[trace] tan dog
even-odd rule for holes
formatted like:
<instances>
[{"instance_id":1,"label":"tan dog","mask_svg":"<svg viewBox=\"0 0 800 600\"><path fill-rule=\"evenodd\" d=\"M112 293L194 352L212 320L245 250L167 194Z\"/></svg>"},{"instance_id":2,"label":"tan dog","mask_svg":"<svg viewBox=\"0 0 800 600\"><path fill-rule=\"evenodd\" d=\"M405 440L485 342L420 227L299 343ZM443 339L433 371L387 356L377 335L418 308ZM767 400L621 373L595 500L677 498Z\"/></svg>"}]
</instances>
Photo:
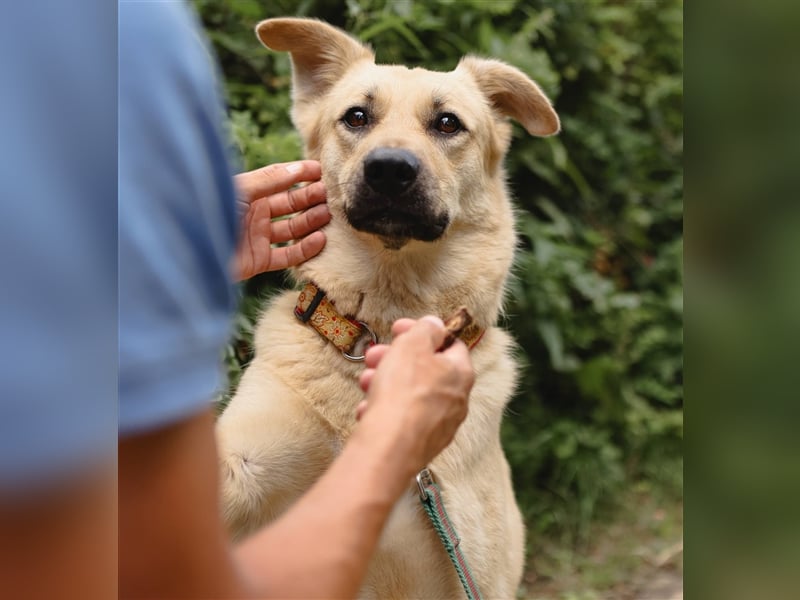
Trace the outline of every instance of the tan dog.
<instances>
[{"instance_id":1,"label":"tan dog","mask_svg":"<svg viewBox=\"0 0 800 600\"><path fill-rule=\"evenodd\" d=\"M471 352L476 375L468 416L452 443L431 464L475 578L484 598L514 598L523 570L524 527L511 487L509 468L499 440L500 418L516 384L510 336L496 327L515 247L513 220L502 163L512 132L506 117L517 119L532 135L545 136L558 132L559 120L540 88L517 69L498 61L466 57L449 73L374 64L374 53L342 31L315 20L285 18L262 21L257 28L258 38L271 49L290 52L293 66L293 119L305 142L307 157L321 161L332 219L326 230L328 241L322 254L295 269L299 282L315 281L340 313L366 323L382 342L389 340L391 323L398 318L436 314L444 317L465 304L485 333ZM346 360L335 346L294 316L299 292L287 292L275 299L259 322L255 338L256 355L218 424L225 518L238 538L275 518L320 476L337 454L355 425L355 409L363 395L356 381L363 365ZM410 481L408 494L399 501L384 532L361 593L364 598L456 598L465 596L448 557L421 509L416 486Z\"/></svg>"}]
</instances>

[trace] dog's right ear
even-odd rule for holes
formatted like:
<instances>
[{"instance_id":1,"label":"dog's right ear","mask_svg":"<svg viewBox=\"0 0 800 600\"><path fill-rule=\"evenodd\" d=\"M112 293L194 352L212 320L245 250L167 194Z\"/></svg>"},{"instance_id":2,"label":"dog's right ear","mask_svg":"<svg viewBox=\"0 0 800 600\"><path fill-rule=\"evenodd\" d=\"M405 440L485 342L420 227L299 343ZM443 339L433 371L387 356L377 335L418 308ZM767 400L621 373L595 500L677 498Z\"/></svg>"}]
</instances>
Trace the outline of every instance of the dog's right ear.
<instances>
[{"instance_id":1,"label":"dog's right ear","mask_svg":"<svg viewBox=\"0 0 800 600\"><path fill-rule=\"evenodd\" d=\"M299 18L275 18L262 21L256 26L256 33L260 41L269 48L279 51L288 51L291 55L293 75L293 96L296 107L317 99L326 92L331 85L336 82L353 63L363 60L374 61L374 54L371 49L339 29L319 20Z\"/></svg>"},{"instance_id":2,"label":"dog's right ear","mask_svg":"<svg viewBox=\"0 0 800 600\"><path fill-rule=\"evenodd\" d=\"M456 70L465 70L470 73L484 94L501 113L520 122L531 135L540 136L549 136L558 133L560 129L560 121L549 100L539 86L520 70L498 60L478 58L474 56L466 56L460 62Z\"/></svg>"}]
</instances>

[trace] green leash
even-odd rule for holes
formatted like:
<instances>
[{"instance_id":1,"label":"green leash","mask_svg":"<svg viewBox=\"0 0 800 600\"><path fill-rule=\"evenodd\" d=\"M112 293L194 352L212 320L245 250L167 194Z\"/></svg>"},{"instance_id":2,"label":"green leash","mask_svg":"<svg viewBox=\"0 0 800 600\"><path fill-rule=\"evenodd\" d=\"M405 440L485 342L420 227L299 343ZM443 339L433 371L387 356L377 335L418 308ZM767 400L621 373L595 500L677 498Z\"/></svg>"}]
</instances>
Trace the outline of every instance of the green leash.
<instances>
[{"instance_id":1,"label":"green leash","mask_svg":"<svg viewBox=\"0 0 800 600\"><path fill-rule=\"evenodd\" d=\"M447 514L442 501L440 488L434 481L431 472L426 468L419 473L416 478L422 504L454 567L469 600L483 600L471 573L465 557L459 548L460 540Z\"/></svg>"}]
</instances>

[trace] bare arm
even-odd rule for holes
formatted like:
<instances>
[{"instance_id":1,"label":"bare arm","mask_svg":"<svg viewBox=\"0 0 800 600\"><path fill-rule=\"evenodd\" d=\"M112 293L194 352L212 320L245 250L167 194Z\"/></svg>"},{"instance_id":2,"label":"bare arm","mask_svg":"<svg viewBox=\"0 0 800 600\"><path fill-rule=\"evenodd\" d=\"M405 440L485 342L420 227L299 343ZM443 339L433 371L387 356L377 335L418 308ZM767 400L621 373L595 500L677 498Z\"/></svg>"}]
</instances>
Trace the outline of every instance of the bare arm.
<instances>
[{"instance_id":1,"label":"bare arm","mask_svg":"<svg viewBox=\"0 0 800 600\"><path fill-rule=\"evenodd\" d=\"M50 481L41 489L26 490L22 495L0 493L0 597L15 598L75 600L106 600L115 596L117 587L116 480L113 464L87 468L84 473L71 475L60 481Z\"/></svg>"},{"instance_id":2,"label":"bare arm","mask_svg":"<svg viewBox=\"0 0 800 600\"><path fill-rule=\"evenodd\" d=\"M406 322L391 348L377 347L368 358L368 365L382 364L363 385L368 389L369 407L342 453L322 478L284 516L231 551L219 514L216 453L211 412L156 434L124 441L120 446L120 593L125 598L212 597L305 597L349 598L355 596L390 510L415 473L447 445L466 415L467 397L473 378L467 350L460 342L445 352L435 353L445 334L440 321L424 319L418 322Z\"/></svg>"}]
</instances>

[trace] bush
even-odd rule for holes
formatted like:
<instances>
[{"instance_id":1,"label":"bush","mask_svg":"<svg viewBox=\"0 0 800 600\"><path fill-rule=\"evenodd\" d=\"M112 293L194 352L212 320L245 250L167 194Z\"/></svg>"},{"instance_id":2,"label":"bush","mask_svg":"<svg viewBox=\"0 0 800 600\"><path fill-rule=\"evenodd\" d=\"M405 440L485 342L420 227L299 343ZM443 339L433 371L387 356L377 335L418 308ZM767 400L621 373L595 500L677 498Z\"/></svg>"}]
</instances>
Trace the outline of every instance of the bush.
<instances>
[{"instance_id":1,"label":"bush","mask_svg":"<svg viewBox=\"0 0 800 600\"><path fill-rule=\"evenodd\" d=\"M425 4L398 0L274 2L201 0L195 2L222 63L233 130L246 168L300 157L301 144L289 121L290 66L287 55L264 50L252 32L261 18L283 15L316 16L346 29L376 47L378 60L450 70L465 52L491 56L513 63L537 80L553 101L562 119L563 133L552 139L533 139L517 127L507 165L518 208L520 243L504 323L517 338L524 377L504 423L503 437L521 504L532 530L581 540L597 510L611 505L623 487L642 480L675 494L681 494L682 406L682 2L547 2L540 0L451 0ZM233 384L245 358L255 301L265 287L282 284L274 275L250 282L238 338L230 345L229 360Z\"/></svg>"}]
</instances>

